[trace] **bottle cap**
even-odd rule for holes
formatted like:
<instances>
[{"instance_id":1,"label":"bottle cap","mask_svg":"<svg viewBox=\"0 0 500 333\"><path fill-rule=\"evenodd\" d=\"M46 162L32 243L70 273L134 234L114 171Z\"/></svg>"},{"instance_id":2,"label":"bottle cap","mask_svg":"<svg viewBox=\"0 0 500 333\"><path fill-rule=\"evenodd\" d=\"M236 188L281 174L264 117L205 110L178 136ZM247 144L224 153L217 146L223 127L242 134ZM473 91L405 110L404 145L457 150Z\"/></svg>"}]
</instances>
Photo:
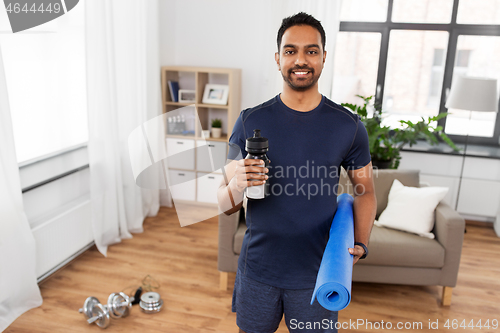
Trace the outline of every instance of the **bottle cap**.
<instances>
[{"instance_id":1,"label":"bottle cap","mask_svg":"<svg viewBox=\"0 0 500 333\"><path fill-rule=\"evenodd\" d=\"M268 143L268 139L264 137L262 137L260 133L260 129L254 129L254 136L246 139L246 150L253 149L258 149L267 150L269 146Z\"/></svg>"}]
</instances>

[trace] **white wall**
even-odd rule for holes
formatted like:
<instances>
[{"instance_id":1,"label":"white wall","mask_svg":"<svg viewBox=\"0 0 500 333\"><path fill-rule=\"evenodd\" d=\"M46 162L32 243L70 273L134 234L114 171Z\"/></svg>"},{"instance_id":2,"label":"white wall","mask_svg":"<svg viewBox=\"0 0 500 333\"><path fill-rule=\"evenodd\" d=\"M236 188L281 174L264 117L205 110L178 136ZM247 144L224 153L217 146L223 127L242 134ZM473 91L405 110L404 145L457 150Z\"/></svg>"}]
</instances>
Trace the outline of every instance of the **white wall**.
<instances>
[{"instance_id":1,"label":"white wall","mask_svg":"<svg viewBox=\"0 0 500 333\"><path fill-rule=\"evenodd\" d=\"M161 48L161 65L174 65L242 68L242 109L255 106L273 97L282 90L283 81L274 59L274 55L277 49L276 36L283 18L301 11L308 13L320 20L327 35L326 42L327 58L319 84L320 92L328 97L331 95L331 86L333 78L333 63L334 47L339 25L339 0L274 0L270 1L260 0L161 0L160 7L161 34L160 38Z\"/></svg>"},{"instance_id":2,"label":"white wall","mask_svg":"<svg viewBox=\"0 0 500 333\"><path fill-rule=\"evenodd\" d=\"M449 191L443 200L453 208L457 207L457 211L466 219L491 222L496 221L496 228L500 228L500 221L497 216L500 212L500 160L488 158L482 158L467 156L464 161L463 156L459 155L404 151L400 154L402 158L399 169L405 170L420 170L420 181L432 186L448 187ZM465 163L464 167L462 175L462 163Z\"/></svg>"},{"instance_id":3,"label":"white wall","mask_svg":"<svg viewBox=\"0 0 500 333\"><path fill-rule=\"evenodd\" d=\"M192 0L188 1L162 0L160 10L161 33L160 38L161 50L160 65L176 65L242 68L242 108L251 107L261 103L277 94L279 90L268 89L266 85L271 75L280 76L274 61L274 53L277 49L276 42L276 34L282 18L273 18L277 11L271 10L272 4L259 0L254 1L216 0Z\"/></svg>"}]
</instances>

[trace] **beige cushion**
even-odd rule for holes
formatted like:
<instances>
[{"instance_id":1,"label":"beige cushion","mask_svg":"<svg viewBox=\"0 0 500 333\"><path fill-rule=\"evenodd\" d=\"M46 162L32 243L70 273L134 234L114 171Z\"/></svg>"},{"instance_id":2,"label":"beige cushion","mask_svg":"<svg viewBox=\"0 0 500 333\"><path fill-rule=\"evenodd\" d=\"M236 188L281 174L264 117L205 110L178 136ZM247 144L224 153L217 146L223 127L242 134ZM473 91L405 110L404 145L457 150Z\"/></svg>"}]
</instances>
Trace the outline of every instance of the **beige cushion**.
<instances>
[{"instance_id":1,"label":"beige cushion","mask_svg":"<svg viewBox=\"0 0 500 333\"><path fill-rule=\"evenodd\" d=\"M233 250L235 254L240 254L241 249L245 232L247 228L245 224L246 223L240 223L235 234L234 239Z\"/></svg>"},{"instance_id":2,"label":"beige cushion","mask_svg":"<svg viewBox=\"0 0 500 333\"><path fill-rule=\"evenodd\" d=\"M373 226L368 246L369 254L367 258L359 261L357 264L410 267L424 267L441 268L444 264L445 250L437 240L421 237L417 235L401 231L381 227Z\"/></svg>"},{"instance_id":3,"label":"beige cushion","mask_svg":"<svg viewBox=\"0 0 500 333\"><path fill-rule=\"evenodd\" d=\"M361 260L356 264L362 264L392 266L417 267L426 267L439 268L443 267L445 251L443 247L434 239L429 239L405 232L374 226L371 235L369 243L369 256L365 259ZM240 254L244 235L247 227L244 223L240 223L234 238L234 253Z\"/></svg>"},{"instance_id":4,"label":"beige cushion","mask_svg":"<svg viewBox=\"0 0 500 333\"><path fill-rule=\"evenodd\" d=\"M419 170L397 170L385 169L381 170L375 169L373 175L374 184L377 201L377 218L387 206L389 192L394 180L398 179L403 185L408 186L419 187ZM343 168L341 174L339 181L339 194L346 193L353 195L352 185L347 174Z\"/></svg>"}]
</instances>

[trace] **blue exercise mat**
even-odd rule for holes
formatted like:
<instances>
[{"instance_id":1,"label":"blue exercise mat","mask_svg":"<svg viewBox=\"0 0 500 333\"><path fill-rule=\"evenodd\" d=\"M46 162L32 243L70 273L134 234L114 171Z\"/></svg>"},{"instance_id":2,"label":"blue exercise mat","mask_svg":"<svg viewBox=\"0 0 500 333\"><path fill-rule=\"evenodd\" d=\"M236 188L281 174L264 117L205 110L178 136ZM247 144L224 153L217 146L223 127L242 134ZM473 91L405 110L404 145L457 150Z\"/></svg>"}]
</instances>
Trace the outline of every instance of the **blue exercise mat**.
<instances>
[{"instance_id":1,"label":"blue exercise mat","mask_svg":"<svg viewBox=\"0 0 500 333\"><path fill-rule=\"evenodd\" d=\"M353 256L348 252L348 248L354 248L353 196L345 193L338 196L337 202L338 206L331 227L329 240L325 249L320 267L318 273L316 283L311 302L313 304L315 297L325 309L332 311L338 311L347 307L351 299L351 293L353 262Z\"/></svg>"}]
</instances>

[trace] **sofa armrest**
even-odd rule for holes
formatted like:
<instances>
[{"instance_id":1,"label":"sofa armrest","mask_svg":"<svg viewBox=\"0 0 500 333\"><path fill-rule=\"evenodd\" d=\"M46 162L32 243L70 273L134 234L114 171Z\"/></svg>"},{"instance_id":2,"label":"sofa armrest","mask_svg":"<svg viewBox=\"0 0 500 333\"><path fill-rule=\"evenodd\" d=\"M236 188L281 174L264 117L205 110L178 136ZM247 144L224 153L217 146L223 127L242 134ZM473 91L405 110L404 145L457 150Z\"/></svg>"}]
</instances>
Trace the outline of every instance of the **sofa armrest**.
<instances>
[{"instance_id":1,"label":"sofa armrest","mask_svg":"<svg viewBox=\"0 0 500 333\"><path fill-rule=\"evenodd\" d=\"M453 209L448 204L441 202L437 207L435 213L435 224L434 231L437 241L445 248L445 260L441 276L441 285L446 286L454 287L456 284L462 249L465 226L465 220Z\"/></svg>"},{"instance_id":2,"label":"sofa armrest","mask_svg":"<svg viewBox=\"0 0 500 333\"><path fill-rule=\"evenodd\" d=\"M233 264L235 255L233 250L234 236L237 230L239 223L240 219L241 209L240 210L230 215L229 216L223 213L219 214L218 223L218 267L219 271L232 271Z\"/></svg>"}]
</instances>

